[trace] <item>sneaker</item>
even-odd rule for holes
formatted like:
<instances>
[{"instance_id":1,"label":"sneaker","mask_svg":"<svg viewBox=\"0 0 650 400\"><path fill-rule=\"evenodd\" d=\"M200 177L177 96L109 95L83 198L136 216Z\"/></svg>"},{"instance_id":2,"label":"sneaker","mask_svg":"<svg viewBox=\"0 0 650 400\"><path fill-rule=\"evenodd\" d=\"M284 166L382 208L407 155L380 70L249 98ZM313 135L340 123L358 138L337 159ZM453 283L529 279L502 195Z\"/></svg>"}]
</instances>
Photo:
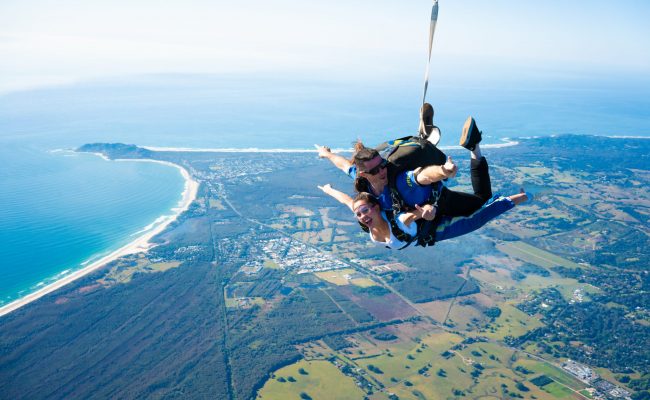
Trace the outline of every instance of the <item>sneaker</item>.
<instances>
[{"instance_id":1,"label":"sneaker","mask_svg":"<svg viewBox=\"0 0 650 400\"><path fill-rule=\"evenodd\" d=\"M420 113L419 136L423 139L428 140L436 146L440 140L441 134L439 128L433 125L434 110L431 104L428 103L424 103L421 108Z\"/></svg>"},{"instance_id":2,"label":"sneaker","mask_svg":"<svg viewBox=\"0 0 650 400\"><path fill-rule=\"evenodd\" d=\"M480 143L482 138L481 133L478 129L475 120L470 116L466 121L463 127L462 133L459 144L463 147L471 151L473 151L478 143Z\"/></svg>"},{"instance_id":3,"label":"sneaker","mask_svg":"<svg viewBox=\"0 0 650 400\"><path fill-rule=\"evenodd\" d=\"M437 126L433 125L430 132L429 137L426 139L435 146L437 146L441 138L441 132L439 128Z\"/></svg>"},{"instance_id":4,"label":"sneaker","mask_svg":"<svg viewBox=\"0 0 650 400\"><path fill-rule=\"evenodd\" d=\"M529 190L530 191L526 191L523 187L521 188L520 189L520 193L525 194L527 198L526 202L529 203L533 202L534 201L536 197L536 193L533 192Z\"/></svg>"}]
</instances>

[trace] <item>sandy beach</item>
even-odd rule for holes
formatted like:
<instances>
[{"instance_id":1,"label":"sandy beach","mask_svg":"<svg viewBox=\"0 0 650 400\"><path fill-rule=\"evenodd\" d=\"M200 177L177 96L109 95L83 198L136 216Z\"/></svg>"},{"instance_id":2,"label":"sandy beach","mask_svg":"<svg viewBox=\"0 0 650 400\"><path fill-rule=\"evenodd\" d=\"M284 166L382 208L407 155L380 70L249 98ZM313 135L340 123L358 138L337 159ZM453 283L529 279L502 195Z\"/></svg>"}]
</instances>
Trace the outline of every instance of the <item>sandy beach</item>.
<instances>
[{"instance_id":1,"label":"sandy beach","mask_svg":"<svg viewBox=\"0 0 650 400\"><path fill-rule=\"evenodd\" d=\"M124 246L78 270L40 289L4 306L0 307L0 317L13 311L82 277L116 259L122 256L135 253L144 252L153 247L149 240L160 233L170 224L177 219L180 214L188 209L190 205L195 199L198 191L199 183L192 178L187 170L181 166L170 162L144 159L139 160L116 160L114 161L143 162L154 162L171 166L178 168L185 181L184 190L180 201L178 207L174 208L174 214L167 217L159 221L152 229L148 230L131 242ZM102 154L96 154L106 159L108 159Z\"/></svg>"}]
</instances>

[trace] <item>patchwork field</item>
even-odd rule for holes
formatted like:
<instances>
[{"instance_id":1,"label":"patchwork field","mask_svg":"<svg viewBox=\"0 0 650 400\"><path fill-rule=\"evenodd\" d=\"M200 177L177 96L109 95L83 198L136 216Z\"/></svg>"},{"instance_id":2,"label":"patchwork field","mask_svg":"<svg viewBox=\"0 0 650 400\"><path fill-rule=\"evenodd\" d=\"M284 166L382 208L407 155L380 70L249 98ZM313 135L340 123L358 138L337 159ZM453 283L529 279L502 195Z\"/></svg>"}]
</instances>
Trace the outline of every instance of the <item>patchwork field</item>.
<instances>
[{"instance_id":1,"label":"patchwork field","mask_svg":"<svg viewBox=\"0 0 650 400\"><path fill-rule=\"evenodd\" d=\"M588 398L578 392L585 389L585 385L568 375L560 369L526 354L494 342L464 340L462 336L435 328L425 322L399 324L386 330L365 332L348 336L347 340L353 346L341 352L334 351L320 343L314 343L302 348L303 354L319 355L322 359L309 361L303 360L277 371L260 392L258 399L300 398L295 395L304 392L314 399L361 398L365 395L374 400L389 399L391 395L396 395L401 399L452 399L460 397L471 399L504 399L514 395L526 398L551 399L557 398L574 399ZM327 389L341 372L341 365L348 365L352 372L350 377L339 377L338 387ZM364 393L355 385L353 376L361 377L371 388L369 393ZM543 375L553 381L541 388L533 384L530 380ZM393 340L378 340L372 336L382 332L394 334ZM349 389L351 383L356 390L353 395L344 391ZM287 382L290 376L296 381L291 383ZM301 367L308 375L300 373Z\"/></svg>"}]
</instances>

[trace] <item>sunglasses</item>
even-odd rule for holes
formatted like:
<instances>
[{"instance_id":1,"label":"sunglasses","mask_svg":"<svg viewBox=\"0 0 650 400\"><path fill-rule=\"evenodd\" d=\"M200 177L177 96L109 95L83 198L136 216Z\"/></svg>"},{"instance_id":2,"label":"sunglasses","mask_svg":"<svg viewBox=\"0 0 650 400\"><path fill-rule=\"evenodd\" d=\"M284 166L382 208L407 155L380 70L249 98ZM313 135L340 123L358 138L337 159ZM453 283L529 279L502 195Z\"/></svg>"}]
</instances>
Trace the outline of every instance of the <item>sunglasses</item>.
<instances>
[{"instance_id":1,"label":"sunglasses","mask_svg":"<svg viewBox=\"0 0 650 400\"><path fill-rule=\"evenodd\" d=\"M362 205L355 210L355 215L359 218L364 215L367 215L369 212L370 214L371 208L367 205Z\"/></svg>"},{"instance_id":2,"label":"sunglasses","mask_svg":"<svg viewBox=\"0 0 650 400\"><path fill-rule=\"evenodd\" d=\"M382 160L380 164L379 164L373 168L367 171L364 172L371 175L375 175L377 174L387 166L388 162L387 160L383 159Z\"/></svg>"}]
</instances>

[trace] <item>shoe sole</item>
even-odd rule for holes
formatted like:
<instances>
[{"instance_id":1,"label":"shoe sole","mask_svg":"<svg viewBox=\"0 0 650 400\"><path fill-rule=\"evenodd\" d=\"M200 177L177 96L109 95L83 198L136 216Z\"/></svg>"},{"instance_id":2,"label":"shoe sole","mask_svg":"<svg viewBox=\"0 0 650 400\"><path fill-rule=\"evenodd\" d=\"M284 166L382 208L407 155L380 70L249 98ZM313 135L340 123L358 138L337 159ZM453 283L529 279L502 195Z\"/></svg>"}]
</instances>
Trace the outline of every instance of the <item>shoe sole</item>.
<instances>
[{"instance_id":1,"label":"shoe sole","mask_svg":"<svg viewBox=\"0 0 650 400\"><path fill-rule=\"evenodd\" d=\"M441 132L439 128L435 126L433 126L431 131L429 135L426 139L427 140L435 146L437 146L441 138Z\"/></svg>"},{"instance_id":2,"label":"shoe sole","mask_svg":"<svg viewBox=\"0 0 650 400\"><path fill-rule=\"evenodd\" d=\"M433 126L433 122L434 110L432 106L428 103L424 103L420 111L420 120L419 133L421 138L427 140L431 132L427 133L426 126Z\"/></svg>"},{"instance_id":3,"label":"shoe sole","mask_svg":"<svg viewBox=\"0 0 650 400\"><path fill-rule=\"evenodd\" d=\"M461 137L459 143L460 146L465 147L469 141L470 137L469 138L470 133L475 129L473 129L475 125L475 120L471 117L469 117L464 124Z\"/></svg>"}]
</instances>

